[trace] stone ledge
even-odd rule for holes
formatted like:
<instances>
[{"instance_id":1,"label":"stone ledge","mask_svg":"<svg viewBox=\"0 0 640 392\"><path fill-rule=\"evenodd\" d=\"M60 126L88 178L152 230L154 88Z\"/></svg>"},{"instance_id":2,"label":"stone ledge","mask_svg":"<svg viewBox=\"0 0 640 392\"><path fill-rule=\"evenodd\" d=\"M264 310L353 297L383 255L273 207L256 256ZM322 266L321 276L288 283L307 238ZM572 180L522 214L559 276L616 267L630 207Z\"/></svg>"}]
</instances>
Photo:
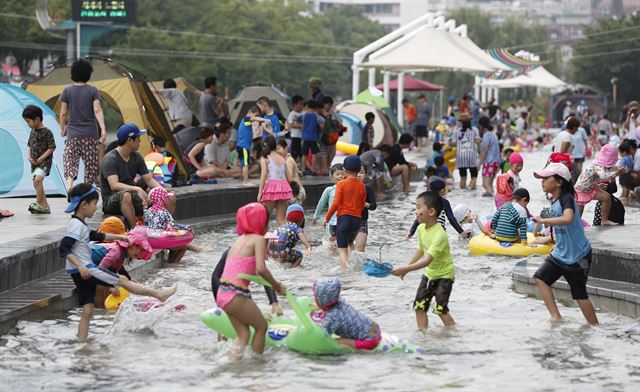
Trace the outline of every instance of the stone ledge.
<instances>
[{"instance_id":1,"label":"stone ledge","mask_svg":"<svg viewBox=\"0 0 640 392\"><path fill-rule=\"evenodd\" d=\"M640 284L628 283L595 278L589 278L587 286L587 291L591 300L596 308L637 318L640 318ZM538 297L538 291L533 279L533 275L539 266L542 259L538 258L536 261L524 260L517 263L512 272L512 277L516 291ZM571 296L570 289L564 278L560 278L552 287L555 297L568 303L574 302Z\"/></svg>"}]
</instances>

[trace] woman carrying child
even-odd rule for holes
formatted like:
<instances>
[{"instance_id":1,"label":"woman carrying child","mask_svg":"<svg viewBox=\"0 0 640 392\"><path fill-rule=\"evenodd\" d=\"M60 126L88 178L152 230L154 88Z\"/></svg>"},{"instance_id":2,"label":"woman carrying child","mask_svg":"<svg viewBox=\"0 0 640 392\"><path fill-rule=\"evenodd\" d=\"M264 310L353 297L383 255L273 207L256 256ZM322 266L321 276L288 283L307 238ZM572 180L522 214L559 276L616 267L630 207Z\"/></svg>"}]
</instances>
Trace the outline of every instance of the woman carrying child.
<instances>
[{"instance_id":1,"label":"woman carrying child","mask_svg":"<svg viewBox=\"0 0 640 392\"><path fill-rule=\"evenodd\" d=\"M575 191L579 214L581 217L584 210L584 206L595 199L602 203L602 225L615 225L617 224L609 219L609 214L611 206L611 196L602 188L601 183L613 180L613 179L627 170L623 167L617 168L618 156L618 152L616 147L610 144L606 144L600 151L593 161L591 166L585 169L578 178L575 185Z\"/></svg>"},{"instance_id":2,"label":"woman carrying child","mask_svg":"<svg viewBox=\"0 0 640 392\"><path fill-rule=\"evenodd\" d=\"M273 136L267 136L263 141L263 150L262 154L263 158L260 160L261 174L258 196L257 200L263 203L269 214L275 207L276 211L278 225L284 225L286 222L286 216L287 202L293 197L291 187L288 181L288 177L285 159L276 150L277 145L276 140Z\"/></svg>"},{"instance_id":3,"label":"woman carrying child","mask_svg":"<svg viewBox=\"0 0 640 392\"><path fill-rule=\"evenodd\" d=\"M268 281L276 292L284 295L285 287L272 276L265 263L266 243L264 236L268 226L268 211L261 203L251 203L240 208L237 213L237 230L239 237L230 248L216 297L218 306L225 310L237 334L231 353L232 360L240 357L250 338L250 327L254 328L254 333L251 345L254 352L259 354L263 353L267 328L267 322L252 298L249 289L249 281L238 276L240 274L254 275L258 274Z\"/></svg>"}]
</instances>

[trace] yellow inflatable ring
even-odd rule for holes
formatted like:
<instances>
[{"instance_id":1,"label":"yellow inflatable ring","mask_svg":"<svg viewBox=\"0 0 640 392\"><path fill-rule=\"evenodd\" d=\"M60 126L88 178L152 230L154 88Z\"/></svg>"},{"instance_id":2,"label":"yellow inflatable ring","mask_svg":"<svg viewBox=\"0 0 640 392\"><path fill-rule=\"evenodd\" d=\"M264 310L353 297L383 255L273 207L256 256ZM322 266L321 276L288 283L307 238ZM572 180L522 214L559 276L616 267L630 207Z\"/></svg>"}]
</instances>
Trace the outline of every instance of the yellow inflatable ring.
<instances>
[{"instance_id":1,"label":"yellow inflatable ring","mask_svg":"<svg viewBox=\"0 0 640 392\"><path fill-rule=\"evenodd\" d=\"M347 143L339 140L336 145L336 149L348 155L353 155L357 154L359 147L358 145Z\"/></svg>"},{"instance_id":2,"label":"yellow inflatable ring","mask_svg":"<svg viewBox=\"0 0 640 392\"><path fill-rule=\"evenodd\" d=\"M105 299L105 309L111 310L115 310L128 298L129 294L127 290L122 287L119 288L120 294L117 298L111 294Z\"/></svg>"},{"instance_id":3,"label":"yellow inflatable ring","mask_svg":"<svg viewBox=\"0 0 640 392\"><path fill-rule=\"evenodd\" d=\"M511 244L505 243L501 243L483 234L478 234L469 241L469 247L471 255L490 255L523 256L527 256L535 254L542 255L550 254L554 244L527 246L520 243L515 243ZM535 238L532 233L528 233L527 236L529 243L533 242Z\"/></svg>"}]
</instances>

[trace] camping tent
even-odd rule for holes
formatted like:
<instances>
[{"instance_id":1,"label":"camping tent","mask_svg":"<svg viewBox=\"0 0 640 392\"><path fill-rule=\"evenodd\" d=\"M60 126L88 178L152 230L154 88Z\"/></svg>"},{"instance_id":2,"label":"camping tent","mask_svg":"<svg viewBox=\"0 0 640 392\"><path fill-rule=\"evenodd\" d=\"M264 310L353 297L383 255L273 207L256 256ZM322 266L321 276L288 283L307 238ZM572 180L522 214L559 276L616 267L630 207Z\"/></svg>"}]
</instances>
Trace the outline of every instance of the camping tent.
<instances>
[{"instance_id":1,"label":"camping tent","mask_svg":"<svg viewBox=\"0 0 640 392\"><path fill-rule=\"evenodd\" d=\"M95 86L100 92L102 100L121 114L125 123L136 123L139 127L147 130L152 137L159 137L165 140L167 148L177 160L179 173L186 173L184 164L182 160L182 153L173 139L171 132L171 126L167 121L162 104L153 95L151 83L142 74L109 60L91 59L94 71L89 84ZM42 100L58 114L60 106L59 98L64 88L70 84L70 72L71 62L54 68L40 78L28 85L27 90ZM140 151L145 156L150 150L150 136L143 136Z\"/></svg>"},{"instance_id":2,"label":"camping tent","mask_svg":"<svg viewBox=\"0 0 640 392\"><path fill-rule=\"evenodd\" d=\"M385 113L386 117L386 121L390 122L391 127L391 131L393 140L395 140L402 129L397 121L396 117L391 108L384 98L383 96L372 93L372 91L376 91L376 89L370 88L362 91L356 98L356 102L374 105L376 107L380 110Z\"/></svg>"},{"instance_id":3,"label":"camping tent","mask_svg":"<svg viewBox=\"0 0 640 392\"><path fill-rule=\"evenodd\" d=\"M44 181L45 192L49 195L66 195L66 191L63 178L62 154L64 146L64 140L61 136L55 113L40 100L31 94L17 87L7 84L0 84L0 168L0 197L35 196L31 175L31 168L28 160L29 152L27 144L30 133L30 129L22 117L22 110L28 105L36 105L43 110L43 124L50 129L54 135L56 146L50 175Z\"/></svg>"},{"instance_id":4,"label":"camping tent","mask_svg":"<svg viewBox=\"0 0 640 392\"><path fill-rule=\"evenodd\" d=\"M275 86L271 84L265 84L259 83L255 85L243 87L229 103L231 121L237 129L241 119L247 112L250 107L261 97L265 96L269 98L277 111L279 111L283 116L288 117L290 111L289 104L291 98Z\"/></svg>"},{"instance_id":5,"label":"camping tent","mask_svg":"<svg viewBox=\"0 0 640 392\"><path fill-rule=\"evenodd\" d=\"M349 122L345 124L349 130L339 139L344 142L357 145L361 142L361 124L366 123L365 119L365 115L368 111L374 113L376 118L373 125L374 129L374 141L373 145L377 146L381 144L393 144L397 134L393 131L393 127L389 120L389 118L382 110L371 104L349 101L344 101L336 107L337 112L341 119L349 118ZM353 128L349 125L356 124Z\"/></svg>"}]
</instances>

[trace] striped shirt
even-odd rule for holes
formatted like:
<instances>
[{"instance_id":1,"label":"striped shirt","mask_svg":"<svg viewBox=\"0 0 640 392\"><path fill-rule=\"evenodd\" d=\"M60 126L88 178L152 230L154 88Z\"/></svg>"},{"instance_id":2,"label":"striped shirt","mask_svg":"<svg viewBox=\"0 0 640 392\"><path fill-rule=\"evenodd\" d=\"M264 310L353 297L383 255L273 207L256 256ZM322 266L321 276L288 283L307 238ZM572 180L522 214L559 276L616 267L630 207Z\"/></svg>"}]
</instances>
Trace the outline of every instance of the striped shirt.
<instances>
[{"instance_id":1,"label":"striped shirt","mask_svg":"<svg viewBox=\"0 0 640 392\"><path fill-rule=\"evenodd\" d=\"M456 164L458 168L476 167L479 156L476 141L481 140L478 128L472 127L464 132L459 128L454 132L452 141L456 144Z\"/></svg>"},{"instance_id":2,"label":"striped shirt","mask_svg":"<svg viewBox=\"0 0 640 392\"><path fill-rule=\"evenodd\" d=\"M497 239L503 241L510 242L514 242L519 238L526 244L527 236L526 210L520 204L509 202L503 205L496 213L493 218L491 223L491 227L494 231Z\"/></svg>"}]
</instances>

